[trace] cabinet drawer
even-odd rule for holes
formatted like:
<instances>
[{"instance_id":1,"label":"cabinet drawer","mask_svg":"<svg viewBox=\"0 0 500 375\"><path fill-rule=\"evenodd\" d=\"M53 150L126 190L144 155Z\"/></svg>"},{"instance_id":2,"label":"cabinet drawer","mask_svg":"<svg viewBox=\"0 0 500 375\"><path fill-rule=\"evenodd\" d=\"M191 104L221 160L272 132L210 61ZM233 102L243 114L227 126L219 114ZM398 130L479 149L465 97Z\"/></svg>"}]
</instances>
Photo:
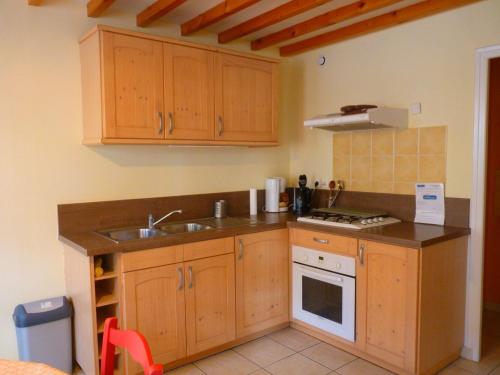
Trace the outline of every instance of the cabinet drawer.
<instances>
[{"instance_id":1,"label":"cabinet drawer","mask_svg":"<svg viewBox=\"0 0 500 375\"><path fill-rule=\"evenodd\" d=\"M165 265L183 262L183 245L179 245L146 250L124 253L122 256L122 272L126 272Z\"/></svg>"},{"instance_id":2,"label":"cabinet drawer","mask_svg":"<svg viewBox=\"0 0 500 375\"><path fill-rule=\"evenodd\" d=\"M184 245L184 261L187 261L219 255L221 255L234 252L234 237L229 237L225 238L191 243Z\"/></svg>"},{"instance_id":3,"label":"cabinet drawer","mask_svg":"<svg viewBox=\"0 0 500 375\"><path fill-rule=\"evenodd\" d=\"M290 232L290 242L293 244L299 245L304 247L353 256L357 256L357 240L358 239L320 232L311 231L299 229L292 229Z\"/></svg>"}]
</instances>

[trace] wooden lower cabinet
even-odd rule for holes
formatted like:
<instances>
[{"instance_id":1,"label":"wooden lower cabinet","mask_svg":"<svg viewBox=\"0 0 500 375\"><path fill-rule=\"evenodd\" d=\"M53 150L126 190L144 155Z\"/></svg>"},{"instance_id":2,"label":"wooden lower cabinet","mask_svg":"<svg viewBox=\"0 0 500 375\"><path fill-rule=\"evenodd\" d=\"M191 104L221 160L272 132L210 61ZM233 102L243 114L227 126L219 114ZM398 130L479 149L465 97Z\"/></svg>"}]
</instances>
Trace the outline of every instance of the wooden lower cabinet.
<instances>
[{"instance_id":1,"label":"wooden lower cabinet","mask_svg":"<svg viewBox=\"0 0 500 375\"><path fill-rule=\"evenodd\" d=\"M368 241L361 241L360 245L363 259L359 262L357 272L357 290L362 298L358 299L358 309L363 313L358 315L358 320L362 320L361 325L365 330L359 334L361 340L358 344L366 353L413 373L416 368L417 312L418 294L419 258L419 249L406 248Z\"/></svg>"},{"instance_id":2,"label":"wooden lower cabinet","mask_svg":"<svg viewBox=\"0 0 500 375\"><path fill-rule=\"evenodd\" d=\"M123 316L124 328L137 330L144 335L150 346L155 363L168 363L186 356L185 305L185 298L183 286L183 264L182 263L123 273L124 312ZM127 355L126 367L128 375L140 372L140 366Z\"/></svg>"},{"instance_id":3,"label":"wooden lower cabinet","mask_svg":"<svg viewBox=\"0 0 500 375\"><path fill-rule=\"evenodd\" d=\"M192 355L228 342L235 339L235 311L234 254L227 254L184 263L186 283L185 295L186 299L186 321L187 343L187 354Z\"/></svg>"},{"instance_id":4,"label":"wooden lower cabinet","mask_svg":"<svg viewBox=\"0 0 500 375\"><path fill-rule=\"evenodd\" d=\"M281 323L289 321L289 279L288 270L289 264L288 251L288 230L284 229L239 236L235 237L236 261L236 334L238 338L258 332Z\"/></svg>"}]
</instances>

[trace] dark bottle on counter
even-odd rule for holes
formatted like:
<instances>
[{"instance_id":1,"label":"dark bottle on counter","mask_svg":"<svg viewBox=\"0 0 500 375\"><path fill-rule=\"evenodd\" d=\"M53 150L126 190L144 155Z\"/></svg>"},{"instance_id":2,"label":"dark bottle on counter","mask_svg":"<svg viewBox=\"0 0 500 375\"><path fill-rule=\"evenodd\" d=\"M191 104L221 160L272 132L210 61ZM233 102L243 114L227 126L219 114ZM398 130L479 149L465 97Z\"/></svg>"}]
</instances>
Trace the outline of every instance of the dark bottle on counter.
<instances>
[{"instance_id":1,"label":"dark bottle on counter","mask_svg":"<svg viewBox=\"0 0 500 375\"><path fill-rule=\"evenodd\" d=\"M307 179L306 175L299 175L299 188L294 188L294 195L293 200L294 198L293 209L296 216L302 216L310 212L312 201L312 190L306 186L307 184Z\"/></svg>"}]
</instances>

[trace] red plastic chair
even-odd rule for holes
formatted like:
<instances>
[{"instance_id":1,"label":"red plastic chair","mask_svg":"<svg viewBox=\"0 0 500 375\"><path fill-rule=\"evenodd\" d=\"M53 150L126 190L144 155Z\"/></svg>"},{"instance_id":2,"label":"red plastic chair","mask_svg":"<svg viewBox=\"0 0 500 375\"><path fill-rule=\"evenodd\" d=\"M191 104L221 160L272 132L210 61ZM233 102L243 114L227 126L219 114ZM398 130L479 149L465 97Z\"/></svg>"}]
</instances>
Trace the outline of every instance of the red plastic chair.
<instances>
[{"instance_id":1,"label":"red plastic chair","mask_svg":"<svg viewBox=\"0 0 500 375\"><path fill-rule=\"evenodd\" d=\"M105 319L103 338L101 368L101 375L114 375L114 358L116 346L126 349L135 361L139 363L142 367L145 375L163 375L163 366L153 363L151 352L146 340L139 332L131 330L121 330L117 329L117 318L114 317Z\"/></svg>"}]
</instances>

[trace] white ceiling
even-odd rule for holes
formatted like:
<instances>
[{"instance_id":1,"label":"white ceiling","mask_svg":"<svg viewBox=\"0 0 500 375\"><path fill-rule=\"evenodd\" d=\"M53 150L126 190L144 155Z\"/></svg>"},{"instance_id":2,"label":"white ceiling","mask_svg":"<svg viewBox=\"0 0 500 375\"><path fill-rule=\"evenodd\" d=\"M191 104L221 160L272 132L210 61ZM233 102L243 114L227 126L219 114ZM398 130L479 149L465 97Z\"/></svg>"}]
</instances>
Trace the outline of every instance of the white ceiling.
<instances>
[{"instance_id":1,"label":"white ceiling","mask_svg":"<svg viewBox=\"0 0 500 375\"><path fill-rule=\"evenodd\" d=\"M357 0L330 0L330 1L309 11L305 12L241 38L241 40L245 40L250 41L316 16L354 2ZM291 0L261 0L255 4L221 21L206 28L207 32L218 33L265 12ZM166 23L179 25L202 13L221 2L223 0L187 0L186 2L160 19L155 21L154 25L159 26ZM336 29L382 14L410 5L423 1L424 0L403 0L396 4L338 24L333 26L328 27L282 43L276 46L285 45ZM127 12L135 15L156 1L154 0L116 0L114 4L106 10L106 16L112 17L113 13L119 9L120 13Z\"/></svg>"}]
</instances>

